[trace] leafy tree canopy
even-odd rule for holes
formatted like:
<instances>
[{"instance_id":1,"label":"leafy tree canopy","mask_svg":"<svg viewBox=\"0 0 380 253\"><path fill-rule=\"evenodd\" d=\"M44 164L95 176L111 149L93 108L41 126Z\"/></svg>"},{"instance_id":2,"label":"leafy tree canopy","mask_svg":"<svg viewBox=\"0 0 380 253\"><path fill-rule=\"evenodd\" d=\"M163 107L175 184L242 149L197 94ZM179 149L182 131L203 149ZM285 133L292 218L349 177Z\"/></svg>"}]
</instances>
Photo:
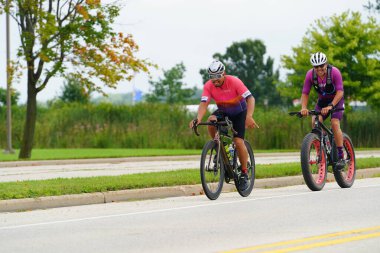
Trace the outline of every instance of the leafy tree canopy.
<instances>
[{"instance_id":1,"label":"leafy tree canopy","mask_svg":"<svg viewBox=\"0 0 380 253\"><path fill-rule=\"evenodd\" d=\"M134 55L138 50L138 46L130 34L126 34L114 32L111 26L120 11L120 7L114 3L108 4L102 4L100 0L83 0L65 1L41 0L9 0L9 7L6 6L6 0L0 0L0 10L9 12L19 26L22 46L19 51L19 56L24 58L27 63L29 70L33 70L32 78L37 84L37 92L44 88L51 77L58 73L64 73L71 72L74 77L93 89L101 91L101 84L113 87L122 79L131 79L134 72L147 71L152 64L145 60L137 59Z\"/></svg>"},{"instance_id":2,"label":"leafy tree canopy","mask_svg":"<svg viewBox=\"0 0 380 253\"><path fill-rule=\"evenodd\" d=\"M171 104L176 103L180 103L184 104L190 101L195 92L195 88L192 89L183 87L187 85L183 83L184 73L186 69L183 63L179 63L169 70L163 71L164 77L162 80L160 77L158 81L149 81L152 88L152 92L146 96L146 101L155 103L156 102L162 102Z\"/></svg>"},{"instance_id":3,"label":"leafy tree canopy","mask_svg":"<svg viewBox=\"0 0 380 253\"><path fill-rule=\"evenodd\" d=\"M371 12L373 11L375 13L376 11L379 15L380 13L380 0L375 0L374 2L370 1L368 1L367 5L364 5L364 6L367 10Z\"/></svg>"},{"instance_id":4,"label":"leafy tree canopy","mask_svg":"<svg viewBox=\"0 0 380 253\"><path fill-rule=\"evenodd\" d=\"M61 96L59 98L61 101L66 102L76 102L85 104L89 102L90 100L91 90L86 90L86 88L77 80L73 78L67 78L64 83Z\"/></svg>"},{"instance_id":5,"label":"leafy tree canopy","mask_svg":"<svg viewBox=\"0 0 380 253\"><path fill-rule=\"evenodd\" d=\"M17 23L19 30L21 45L18 53L19 59L24 60L27 72L27 84L28 94L25 127L19 157L24 158L30 158L33 142L37 112L37 94L44 89L52 77L59 74L71 76L85 85L87 89L102 92L102 86L115 87L120 80L130 80L136 72L148 72L148 67L153 65L145 60L138 59L134 54L138 51L138 47L131 35L113 31L112 24L121 11L117 1L105 5L99 0L74 0L66 1L44 0L0 0L0 12L5 11L11 15Z\"/></svg>"},{"instance_id":6,"label":"leafy tree canopy","mask_svg":"<svg viewBox=\"0 0 380 253\"><path fill-rule=\"evenodd\" d=\"M371 105L376 106L380 106L380 28L375 19L370 17L367 22L362 22L360 13L348 11L340 15L335 15L330 18L317 20L315 24L311 26L302 40L301 45L293 48L293 54L283 56L282 61L285 68L289 70L287 77L287 83L281 87L281 94L293 98L300 98L306 72L311 68L309 59L311 54L319 51L324 52L327 56L329 63L337 67L342 73L344 85L345 99L347 102L355 100L367 101Z\"/></svg>"},{"instance_id":7,"label":"leafy tree canopy","mask_svg":"<svg viewBox=\"0 0 380 253\"><path fill-rule=\"evenodd\" d=\"M260 40L253 40L249 39L239 42L235 42L226 49L226 53L224 54L217 53L213 55L214 59L222 61L226 66L226 74L237 76L242 81L253 94L257 102L262 104L268 101L270 105L280 104L281 100L279 94L276 90L276 86L279 78L279 71L273 69L274 58L268 57L265 60L266 48L264 43ZM207 69L201 69L200 72L205 83L208 80Z\"/></svg>"}]
</instances>

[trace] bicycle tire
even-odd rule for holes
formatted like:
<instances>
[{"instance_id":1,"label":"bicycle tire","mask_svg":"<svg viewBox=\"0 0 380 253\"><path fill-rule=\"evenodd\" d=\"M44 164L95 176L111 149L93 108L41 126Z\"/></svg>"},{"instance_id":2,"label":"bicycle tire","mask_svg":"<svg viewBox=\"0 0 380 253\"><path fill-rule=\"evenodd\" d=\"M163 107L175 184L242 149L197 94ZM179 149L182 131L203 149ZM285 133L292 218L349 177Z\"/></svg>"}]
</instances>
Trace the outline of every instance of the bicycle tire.
<instances>
[{"instance_id":1,"label":"bicycle tire","mask_svg":"<svg viewBox=\"0 0 380 253\"><path fill-rule=\"evenodd\" d=\"M347 134L343 133L343 146L344 156L346 159L346 163L345 167L341 170L337 170L334 165L333 170L334 176L336 181L341 188L350 188L353 184L355 180L356 172L356 161L354 148L352 142L350 138ZM334 147L336 147L335 144ZM335 161L337 160L336 158Z\"/></svg>"},{"instance_id":2,"label":"bicycle tire","mask_svg":"<svg viewBox=\"0 0 380 253\"><path fill-rule=\"evenodd\" d=\"M306 184L310 190L314 191L318 191L322 190L325 184L327 177L327 159L325 150L323 146L321 148L321 142L317 134L313 133L309 133L304 137L301 148L301 161L302 173ZM316 167L312 166L316 164ZM320 157L320 152L322 153Z\"/></svg>"},{"instance_id":3,"label":"bicycle tire","mask_svg":"<svg viewBox=\"0 0 380 253\"><path fill-rule=\"evenodd\" d=\"M218 198L222 190L223 185L224 181L224 173L223 164L221 155L219 161L217 169L214 166L214 157L216 154L218 146L213 140L209 140L204 146L202 152L200 166L200 173L202 185L205 194L210 200L214 200Z\"/></svg>"},{"instance_id":4,"label":"bicycle tire","mask_svg":"<svg viewBox=\"0 0 380 253\"><path fill-rule=\"evenodd\" d=\"M238 192L242 197L246 197L249 196L253 189L255 180L255 163L254 154L251 146L249 142L245 141L244 142L248 152L248 163L249 163L247 167L248 171L248 177L249 185L247 189L243 190L241 190L238 186L240 185L238 184L239 180L237 178L235 181L235 185Z\"/></svg>"}]
</instances>

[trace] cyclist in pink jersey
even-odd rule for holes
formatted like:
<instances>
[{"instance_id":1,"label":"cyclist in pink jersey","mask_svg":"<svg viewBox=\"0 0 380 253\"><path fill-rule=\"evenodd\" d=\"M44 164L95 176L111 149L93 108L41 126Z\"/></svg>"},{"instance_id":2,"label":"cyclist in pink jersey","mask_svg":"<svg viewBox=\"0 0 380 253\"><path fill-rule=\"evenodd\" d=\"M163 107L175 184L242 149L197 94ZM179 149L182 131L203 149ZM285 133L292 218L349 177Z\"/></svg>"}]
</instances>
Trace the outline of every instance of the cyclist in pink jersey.
<instances>
[{"instance_id":1,"label":"cyclist in pink jersey","mask_svg":"<svg viewBox=\"0 0 380 253\"><path fill-rule=\"evenodd\" d=\"M335 168L341 169L344 167L343 146L343 135L340 126L340 121L343 117L344 103L343 93L344 94L342 77L340 72L337 68L332 66L327 63L327 58L325 54L320 52L317 52L311 56L310 61L314 68L308 71L305 78L301 99L301 114L305 116L308 114L307 104L311 87L314 87L318 94L318 101L314 110L321 111L324 121L328 116L329 111L334 108L340 109L340 110L333 112L331 116L331 125L334 135L335 142L338 150L338 161ZM314 126L314 117L311 122Z\"/></svg>"},{"instance_id":2,"label":"cyclist in pink jersey","mask_svg":"<svg viewBox=\"0 0 380 253\"><path fill-rule=\"evenodd\" d=\"M232 122L234 128L237 132L233 139L237 149L240 163L242 167L242 173L240 185L241 189L244 190L248 187L248 176L247 172L248 153L244 143L245 128L254 128L258 126L253 118L253 116L255 105L255 100L251 93L243 83L241 80L236 77L225 74L225 66L219 61L213 61L209 67L208 72L210 80L205 83L198 111L197 117L189 123L189 127L192 128L194 124L201 122L204 115L206 114L209 103L213 100L216 102L218 108L208 119L208 121L216 121L219 119L224 119L224 116L228 116ZM208 131L211 138L214 138L216 131L215 127L209 126Z\"/></svg>"}]
</instances>

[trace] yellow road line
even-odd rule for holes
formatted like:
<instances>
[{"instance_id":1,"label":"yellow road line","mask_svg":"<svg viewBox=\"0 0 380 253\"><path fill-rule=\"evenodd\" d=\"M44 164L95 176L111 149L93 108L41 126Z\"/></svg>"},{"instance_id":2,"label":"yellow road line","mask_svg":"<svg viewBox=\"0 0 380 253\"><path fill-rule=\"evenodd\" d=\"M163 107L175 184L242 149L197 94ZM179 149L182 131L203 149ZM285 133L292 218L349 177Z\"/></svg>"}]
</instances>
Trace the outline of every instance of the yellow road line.
<instances>
[{"instance_id":1,"label":"yellow road line","mask_svg":"<svg viewBox=\"0 0 380 253\"><path fill-rule=\"evenodd\" d=\"M224 251L224 253L232 253L247 252L255 250L273 248L279 246L289 245L294 244L313 241L324 239L327 239L346 235L355 234L372 231L379 230L380 230L380 226L377 226L373 227L358 229L353 230L334 233L304 238L272 243L260 245L255 246L251 247L237 249L228 251ZM272 251L275 252L277 251Z\"/></svg>"},{"instance_id":2,"label":"yellow road line","mask_svg":"<svg viewBox=\"0 0 380 253\"><path fill-rule=\"evenodd\" d=\"M339 244L341 244L354 241L362 240L376 237L380 237L380 232L376 232L378 233L367 234L356 236L328 241L321 242L312 244L308 244L294 247L290 248L281 249L262 252L263 253L284 253L297 251L304 250L321 247L329 246Z\"/></svg>"}]
</instances>

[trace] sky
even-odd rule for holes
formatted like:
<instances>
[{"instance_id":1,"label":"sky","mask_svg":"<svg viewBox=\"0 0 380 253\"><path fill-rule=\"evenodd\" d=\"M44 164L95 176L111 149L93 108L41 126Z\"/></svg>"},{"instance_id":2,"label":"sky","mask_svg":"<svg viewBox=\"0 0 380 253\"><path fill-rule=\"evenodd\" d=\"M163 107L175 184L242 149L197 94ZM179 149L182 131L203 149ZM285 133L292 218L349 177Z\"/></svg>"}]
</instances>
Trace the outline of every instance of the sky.
<instances>
[{"instance_id":1,"label":"sky","mask_svg":"<svg viewBox=\"0 0 380 253\"><path fill-rule=\"evenodd\" d=\"M207 68L213 59L212 55L216 53L224 54L226 50L232 43L250 39L259 39L263 41L267 50L266 57L272 57L275 61L275 68L281 67L280 63L281 55L290 55L293 47L299 46L307 31L316 20L349 10L362 12L366 16L363 6L368 0L320 0L316 1L306 0L174 0L121 0L124 6L119 17L115 22L114 30L126 34L132 34L140 49L137 55L139 58L148 59L159 66L158 70L152 69L151 74L154 81L163 76L163 70L168 70L182 61L186 68L184 83L189 87L195 87L202 88L203 85L199 70L203 68ZM134 87L146 93L151 90L148 75L144 73L138 75L131 81L120 82L117 89L104 88L107 93L124 93L131 92ZM5 14L0 16L0 87L6 88L6 57ZM42 102L61 95L63 80L58 77L50 81L45 89L39 93L37 99ZM11 53L14 60L19 42L19 34L15 22L11 20ZM20 92L20 103L25 103L27 97L26 78L24 77L18 82L13 83L13 87Z\"/></svg>"}]
</instances>

